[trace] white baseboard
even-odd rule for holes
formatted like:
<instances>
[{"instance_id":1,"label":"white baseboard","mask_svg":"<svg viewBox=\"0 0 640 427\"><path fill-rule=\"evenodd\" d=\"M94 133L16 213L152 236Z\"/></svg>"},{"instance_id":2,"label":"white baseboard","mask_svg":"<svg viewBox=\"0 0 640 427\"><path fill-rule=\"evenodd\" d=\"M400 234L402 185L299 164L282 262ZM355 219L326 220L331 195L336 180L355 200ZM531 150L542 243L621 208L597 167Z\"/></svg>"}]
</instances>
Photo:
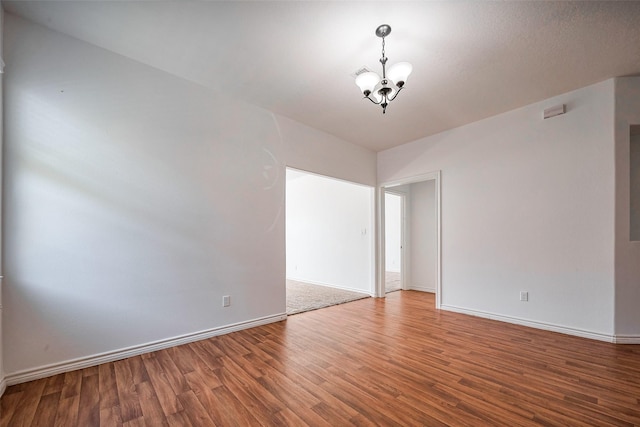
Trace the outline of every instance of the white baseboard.
<instances>
[{"instance_id":1,"label":"white baseboard","mask_svg":"<svg viewBox=\"0 0 640 427\"><path fill-rule=\"evenodd\" d=\"M166 339L91 356L61 362L8 374L2 384L13 385L76 370L98 365L139 355L175 346L189 343L245 329L285 320L288 316L284 313L211 329Z\"/></svg>"},{"instance_id":2,"label":"white baseboard","mask_svg":"<svg viewBox=\"0 0 640 427\"><path fill-rule=\"evenodd\" d=\"M0 398L3 395L7 387L7 383L5 378L2 378L2 380L0 380Z\"/></svg>"},{"instance_id":3,"label":"white baseboard","mask_svg":"<svg viewBox=\"0 0 640 427\"><path fill-rule=\"evenodd\" d=\"M424 287L420 286L411 286L406 289L408 290L413 290L418 291L431 293L435 293L435 288Z\"/></svg>"},{"instance_id":4,"label":"white baseboard","mask_svg":"<svg viewBox=\"0 0 640 427\"><path fill-rule=\"evenodd\" d=\"M445 310L499 321L545 330L601 341L616 343L616 336L605 334L578 329L547 323L534 321L513 317L501 315L480 311L462 308L460 307L442 304L441 309Z\"/></svg>"},{"instance_id":5,"label":"white baseboard","mask_svg":"<svg viewBox=\"0 0 640 427\"><path fill-rule=\"evenodd\" d=\"M371 290L368 291L360 289L343 286L332 284L304 279L303 278L287 277L288 280L290 280L322 286L334 288L353 292L364 293L368 294L373 297L374 295Z\"/></svg>"},{"instance_id":6,"label":"white baseboard","mask_svg":"<svg viewBox=\"0 0 640 427\"><path fill-rule=\"evenodd\" d=\"M613 340L614 343L619 344L640 344L640 336L636 335L614 335Z\"/></svg>"}]
</instances>

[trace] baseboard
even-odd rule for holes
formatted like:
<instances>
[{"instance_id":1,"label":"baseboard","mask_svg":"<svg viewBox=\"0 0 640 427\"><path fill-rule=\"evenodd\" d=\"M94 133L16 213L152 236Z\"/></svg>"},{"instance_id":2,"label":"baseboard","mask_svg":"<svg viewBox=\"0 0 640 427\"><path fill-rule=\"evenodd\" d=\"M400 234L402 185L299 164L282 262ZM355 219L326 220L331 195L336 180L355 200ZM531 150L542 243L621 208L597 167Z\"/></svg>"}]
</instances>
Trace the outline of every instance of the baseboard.
<instances>
[{"instance_id":1,"label":"baseboard","mask_svg":"<svg viewBox=\"0 0 640 427\"><path fill-rule=\"evenodd\" d=\"M613 340L614 343L619 344L640 344L640 336L636 335L614 335Z\"/></svg>"},{"instance_id":2,"label":"baseboard","mask_svg":"<svg viewBox=\"0 0 640 427\"><path fill-rule=\"evenodd\" d=\"M435 293L435 288L422 287L418 286L411 286L406 290L413 290L418 291L431 293Z\"/></svg>"},{"instance_id":3,"label":"baseboard","mask_svg":"<svg viewBox=\"0 0 640 427\"><path fill-rule=\"evenodd\" d=\"M7 383L5 378L4 377L1 381L0 379L0 396L1 398L7 387Z\"/></svg>"},{"instance_id":4,"label":"baseboard","mask_svg":"<svg viewBox=\"0 0 640 427\"><path fill-rule=\"evenodd\" d=\"M534 321L513 317L495 314L487 312L474 310L448 305L442 304L441 309L454 312L510 323L550 331L601 341L610 342L616 342L615 336L606 334L599 333L573 328L547 323Z\"/></svg>"},{"instance_id":5,"label":"baseboard","mask_svg":"<svg viewBox=\"0 0 640 427\"><path fill-rule=\"evenodd\" d=\"M245 329L285 320L288 316L284 313L275 315L215 328L140 345L86 357L66 361L8 374L3 382L7 385L13 385L76 370L124 359L142 354L197 341Z\"/></svg>"},{"instance_id":6,"label":"baseboard","mask_svg":"<svg viewBox=\"0 0 640 427\"><path fill-rule=\"evenodd\" d=\"M373 297L374 295L371 290L367 291L360 289L342 286L321 282L308 280L306 279L290 277L287 277L288 280L291 280L321 286L329 287L348 291L368 294Z\"/></svg>"}]
</instances>

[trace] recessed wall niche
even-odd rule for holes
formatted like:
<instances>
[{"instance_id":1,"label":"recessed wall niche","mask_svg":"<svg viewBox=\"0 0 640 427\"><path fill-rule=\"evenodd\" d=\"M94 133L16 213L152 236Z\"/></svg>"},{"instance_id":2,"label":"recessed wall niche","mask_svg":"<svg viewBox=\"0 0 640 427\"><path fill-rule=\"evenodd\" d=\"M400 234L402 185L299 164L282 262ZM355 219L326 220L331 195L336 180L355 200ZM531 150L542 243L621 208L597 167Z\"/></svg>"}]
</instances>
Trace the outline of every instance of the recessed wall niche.
<instances>
[{"instance_id":1,"label":"recessed wall niche","mask_svg":"<svg viewBox=\"0 0 640 427\"><path fill-rule=\"evenodd\" d=\"M640 241L640 125L631 125L630 128L630 241Z\"/></svg>"}]
</instances>

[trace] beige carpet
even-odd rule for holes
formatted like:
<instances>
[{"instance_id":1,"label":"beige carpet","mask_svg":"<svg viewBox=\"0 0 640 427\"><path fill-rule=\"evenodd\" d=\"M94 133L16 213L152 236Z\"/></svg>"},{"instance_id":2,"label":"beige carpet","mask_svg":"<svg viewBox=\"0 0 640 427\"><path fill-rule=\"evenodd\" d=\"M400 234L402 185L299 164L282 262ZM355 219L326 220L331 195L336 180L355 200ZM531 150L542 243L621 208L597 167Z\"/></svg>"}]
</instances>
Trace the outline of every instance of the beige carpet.
<instances>
[{"instance_id":1,"label":"beige carpet","mask_svg":"<svg viewBox=\"0 0 640 427\"><path fill-rule=\"evenodd\" d=\"M287 280L286 292L287 310L288 315L304 312L370 297L368 294L337 289L326 286L315 285L291 280Z\"/></svg>"}]
</instances>

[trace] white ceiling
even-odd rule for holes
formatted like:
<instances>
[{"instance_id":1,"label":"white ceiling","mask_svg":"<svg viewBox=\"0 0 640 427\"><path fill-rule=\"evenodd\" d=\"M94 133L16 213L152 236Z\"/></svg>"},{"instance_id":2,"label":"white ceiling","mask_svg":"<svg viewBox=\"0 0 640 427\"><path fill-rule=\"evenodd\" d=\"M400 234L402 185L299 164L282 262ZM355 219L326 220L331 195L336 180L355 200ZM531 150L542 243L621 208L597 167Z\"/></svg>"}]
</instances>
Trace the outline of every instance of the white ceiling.
<instances>
[{"instance_id":1,"label":"white ceiling","mask_svg":"<svg viewBox=\"0 0 640 427\"><path fill-rule=\"evenodd\" d=\"M351 142L377 151L472 122L612 77L640 73L640 2L493 2L459 1L433 2L330 2L308 1L295 2L85 1L50 1L2 1L6 11L221 92L235 96ZM385 48L390 63L409 60L415 68L404 90L382 116L382 109L363 99L351 74L364 65L380 73L380 40L373 33L382 22L393 26Z\"/></svg>"}]
</instances>

